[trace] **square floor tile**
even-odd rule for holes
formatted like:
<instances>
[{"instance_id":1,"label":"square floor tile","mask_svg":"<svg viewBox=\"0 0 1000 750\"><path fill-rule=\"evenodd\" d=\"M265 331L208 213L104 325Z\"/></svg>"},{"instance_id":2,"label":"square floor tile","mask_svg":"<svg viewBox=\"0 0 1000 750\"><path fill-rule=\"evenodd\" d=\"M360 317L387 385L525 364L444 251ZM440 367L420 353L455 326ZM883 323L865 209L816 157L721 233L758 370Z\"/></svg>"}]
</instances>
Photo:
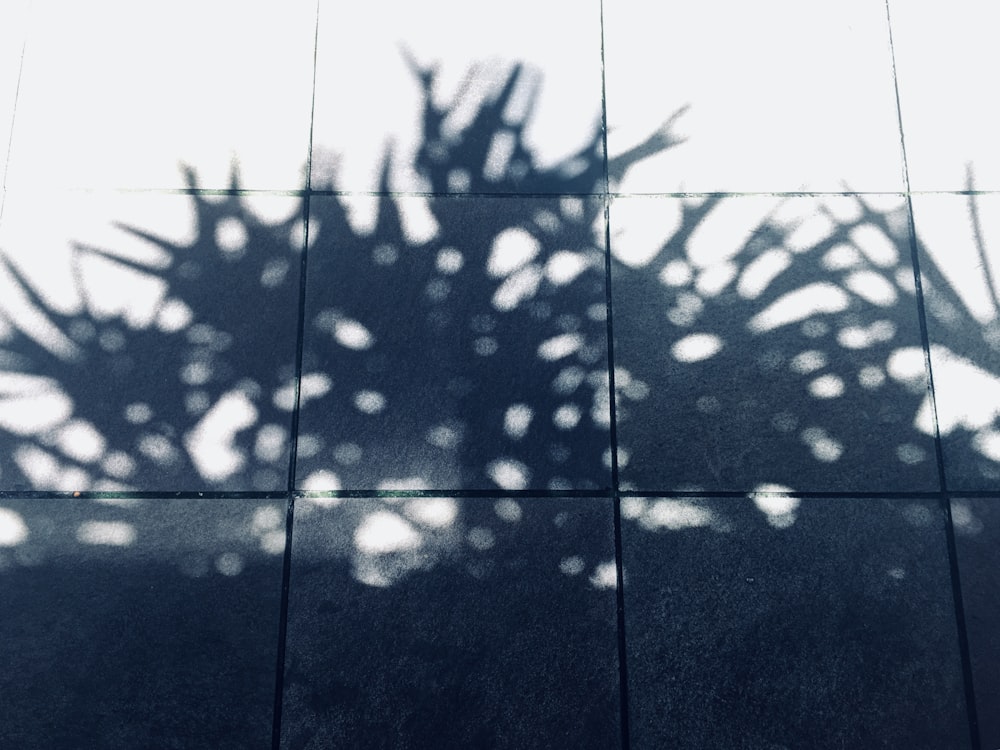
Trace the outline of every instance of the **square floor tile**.
<instances>
[{"instance_id":1,"label":"square floor tile","mask_svg":"<svg viewBox=\"0 0 1000 750\"><path fill-rule=\"evenodd\" d=\"M475 747L554 747L615 748L619 741L619 715L613 515L610 499L388 499L300 500L296 502L282 720L282 747L304 750L332 747L464 748Z\"/></svg>"},{"instance_id":2,"label":"square floor tile","mask_svg":"<svg viewBox=\"0 0 1000 750\"><path fill-rule=\"evenodd\" d=\"M815 6L788 0L769 0L750 4L715 0L682 6L632 1L609 2L604 5L604 40L609 158L619 156L673 119L670 131L683 142L629 172L619 188L622 192L855 190L895 192L902 189L902 161L886 12L881 4L858 0Z\"/></svg>"},{"instance_id":3,"label":"square floor tile","mask_svg":"<svg viewBox=\"0 0 1000 750\"><path fill-rule=\"evenodd\" d=\"M184 188L183 165L197 169L206 188L227 188L231 164L239 165L244 187L251 189L300 189L304 184L304 167L308 153L316 7L315 0L293 0L279 6L253 5L231 0L206 4L194 0L142 6L119 0L103 0L82 4L45 0L33 4L33 21L27 44L7 186L143 188Z\"/></svg>"},{"instance_id":4,"label":"square floor tile","mask_svg":"<svg viewBox=\"0 0 1000 750\"><path fill-rule=\"evenodd\" d=\"M311 207L297 483L303 489L583 489L610 486L610 449L603 232L591 227L603 219L602 202L577 199L455 197L411 198L312 198Z\"/></svg>"},{"instance_id":5,"label":"square floor tile","mask_svg":"<svg viewBox=\"0 0 1000 750\"><path fill-rule=\"evenodd\" d=\"M575 192L589 189L587 167L601 165L601 13L599 0L552 0L543 4L524 0L473 6L458 0L435 0L417 5L380 0L360 6L337 0L321 0L311 185L352 191L527 192L560 193L567 179Z\"/></svg>"},{"instance_id":6,"label":"square floor tile","mask_svg":"<svg viewBox=\"0 0 1000 750\"><path fill-rule=\"evenodd\" d=\"M1000 152L997 147L997 133L1000 128L1000 116L994 103L995 72L1000 66L1000 53L995 42L996 7L980 0L960 0L945 7L925 2L893 2L889 3L903 129L911 190L968 190L971 176L975 190L1000 190Z\"/></svg>"},{"instance_id":7,"label":"square floor tile","mask_svg":"<svg viewBox=\"0 0 1000 750\"><path fill-rule=\"evenodd\" d=\"M0 481L2 489L277 490L287 488L301 253L302 211L297 200L283 197L244 199L178 195L9 192L0 239Z\"/></svg>"},{"instance_id":8,"label":"square floor tile","mask_svg":"<svg viewBox=\"0 0 1000 750\"><path fill-rule=\"evenodd\" d=\"M921 271L937 409L937 425L942 441L945 474L949 488L970 490L995 488L1000 477L1000 287L996 280L1000 265L1000 195L915 195L912 199L915 225L919 242Z\"/></svg>"},{"instance_id":9,"label":"square floor tile","mask_svg":"<svg viewBox=\"0 0 1000 750\"><path fill-rule=\"evenodd\" d=\"M900 198L747 197L686 199L639 197L615 199L610 213L618 432L618 462L623 486L636 489L747 490L773 485L799 490L938 490L931 415L925 409L926 382L905 216Z\"/></svg>"},{"instance_id":10,"label":"square floor tile","mask_svg":"<svg viewBox=\"0 0 1000 750\"><path fill-rule=\"evenodd\" d=\"M942 509L933 501L847 499L792 499L772 496L749 499L665 499L627 498L622 501L626 634L628 641L630 731L633 748L918 748L970 748Z\"/></svg>"},{"instance_id":11,"label":"square floor tile","mask_svg":"<svg viewBox=\"0 0 1000 750\"><path fill-rule=\"evenodd\" d=\"M131 747L239 748L268 746L272 721L285 517L281 504L240 500L0 500L0 593L5 607L0 623L0 728L6 746L30 748Z\"/></svg>"},{"instance_id":12,"label":"square floor tile","mask_svg":"<svg viewBox=\"0 0 1000 750\"><path fill-rule=\"evenodd\" d=\"M977 717L981 748L994 748L1000 746L1000 714L996 711L1000 701L1000 614L997 597L1000 586L1000 503L997 498L952 498L951 506L966 628L968 636L972 677L977 706Z\"/></svg>"}]
</instances>

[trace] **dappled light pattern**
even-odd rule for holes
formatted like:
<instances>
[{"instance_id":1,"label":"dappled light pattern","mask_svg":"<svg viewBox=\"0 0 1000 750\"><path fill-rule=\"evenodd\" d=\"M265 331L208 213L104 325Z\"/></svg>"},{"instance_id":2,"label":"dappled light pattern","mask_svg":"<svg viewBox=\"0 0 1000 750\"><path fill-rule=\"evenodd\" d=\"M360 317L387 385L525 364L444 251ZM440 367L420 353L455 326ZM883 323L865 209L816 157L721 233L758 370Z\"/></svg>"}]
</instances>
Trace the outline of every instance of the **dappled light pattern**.
<instances>
[{"instance_id":1,"label":"dappled light pattern","mask_svg":"<svg viewBox=\"0 0 1000 750\"><path fill-rule=\"evenodd\" d=\"M612 271L615 311L616 363L649 386L649 397L639 405L620 404L619 452L627 452L629 463L620 462L624 488L749 491L760 485L779 485L787 490L857 490L872 486L896 490L935 490L938 484L933 442L934 424L929 404L904 204L897 198L836 197L617 198L611 206L611 253L617 260Z\"/></svg>"},{"instance_id":2,"label":"dappled light pattern","mask_svg":"<svg viewBox=\"0 0 1000 750\"><path fill-rule=\"evenodd\" d=\"M240 197L210 197L162 196L159 200L194 202L193 242L180 244L143 228L121 226L124 236L159 251L150 258L136 258L109 248L77 245L70 250L71 289L80 300L75 310L63 311L35 291L15 261L0 257L0 417L0 481L5 489L31 488L68 490L229 489L279 490L287 484L290 422L295 400L284 395L294 384L294 336L302 232L300 214L277 223L259 216ZM288 199L256 199L272 212L289 209ZM197 188L194 174L188 174L190 187Z\"/></svg>"}]
</instances>

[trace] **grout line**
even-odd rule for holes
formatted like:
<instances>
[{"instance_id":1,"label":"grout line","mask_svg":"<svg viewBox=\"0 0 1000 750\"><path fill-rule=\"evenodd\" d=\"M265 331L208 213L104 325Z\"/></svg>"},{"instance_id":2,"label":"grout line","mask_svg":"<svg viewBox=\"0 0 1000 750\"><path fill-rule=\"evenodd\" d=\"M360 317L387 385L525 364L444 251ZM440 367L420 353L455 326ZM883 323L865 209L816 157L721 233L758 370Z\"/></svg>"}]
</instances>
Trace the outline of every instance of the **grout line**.
<instances>
[{"instance_id":1,"label":"grout line","mask_svg":"<svg viewBox=\"0 0 1000 750\"><path fill-rule=\"evenodd\" d=\"M674 490L669 488L646 490L621 489L617 491L608 488L587 490L550 490L546 489L526 490L466 490L450 488L440 488L429 490L392 490L286 491L194 491L180 492L158 491L92 491L0 490L0 500L30 500L146 499L153 500L180 499L209 501L217 499L239 499L248 501L323 498L353 499L460 498L489 500L521 498L525 499L538 498L590 499L612 496L641 498L740 499L758 497L772 497L802 499L938 500L942 498L961 499L1000 499L1000 490L898 491L810 491L760 492L752 490Z\"/></svg>"},{"instance_id":2,"label":"grout line","mask_svg":"<svg viewBox=\"0 0 1000 750\"><path fill-rule=\"evenodd\" d=\"M940 503L945 523L945 534L962 671L967 715L972 750L980 750L981 746L979 735L975 688L972 672L967 629L953 521L948 491L934 382L933 366L930 354L930 344L920 267L919 244L916 232L900 97L891 22L890 0L885 0L886 20L888 32L897 117L899 129L911 259L913 269L919 326L927 381L927 395L930 404L934 438L935 452L941 492Z\"/></svg>"},{"instance_id":3,"label":"grout line","mask_svg":"<svg viewBox=\"0 0 1000 750\"><path fill-rule=\"evenodd\" d=\"M0 220L3 216L6 196L6 178L10 163L10 159L14 137L14 127L16 120L17 109L24 64L24 59L27 42L31 27L30 17L25 24L24 38L22 42L17 81L15 87L14 99L11 116L9 134L4 163L4 168L0 185Z\"/></svg>"},{"instance_id":4,"label":"grout line","mask_svg":"<svg viewBox=\"0 0 1000 750\"><path fill-rule=\"evenodd\" d=\"M320 8L317 0L314 31L313 70L311 93L310 123L306 161L305 188L302 208L303 232L302 256L300 266L299 300L296 339L294 404L291 427L287 493L285 548L283 554L280 612L278 625L275 674L275 684L272 723L272 750L280 750L289 602L294 522L297 451L297 440L299 429L302 361L303 357L307 279L311 210L310 195L314 126Z\"/></svg>"},{"instance_id":5,"label":"grout line","mask_svg":"<svg viewBox=\"0 0 1000 750\"><path fill-rule=\"evenodd\" d=\"M605 269L607 361L608 371L611 466L612 483L611 496L613 512L613 531L615 552L617 645L619 668L619 690L620 738L622 750L630 749L629 693L624 588L624 575L620 486L617 453L617 429L613 315L612 275L610 229L610 210L611 196L608 162L607 118L604 31L604 4L602 0L600 7L601 51L601 113L603 164L604 249Z\"/></svg>"}]
</instances>

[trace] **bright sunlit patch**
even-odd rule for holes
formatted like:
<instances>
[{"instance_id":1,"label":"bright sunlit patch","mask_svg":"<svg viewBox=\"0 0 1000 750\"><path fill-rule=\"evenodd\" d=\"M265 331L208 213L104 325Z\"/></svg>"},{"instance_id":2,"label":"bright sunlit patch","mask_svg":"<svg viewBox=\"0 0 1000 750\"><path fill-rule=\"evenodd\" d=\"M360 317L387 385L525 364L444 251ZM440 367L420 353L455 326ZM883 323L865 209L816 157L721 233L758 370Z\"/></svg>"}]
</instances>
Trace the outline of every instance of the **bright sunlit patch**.
<instances>
[{"instance_id":1,"label":"bright sunlit patch","mask_svg":"<svg viewBox=\"0 0 1000 750\"><path fill-rule=\"evenodd\" d=\"M644 509L639 520L640 525L649 530L676 530L709 526L716 520L713 512L685 500L671 499L660 499L653 502Z\"/></svg>"},{"instance_id":2,"label":"bright sunlit patch","mask_svg":"<svg viewBox=\"0 0 1000 750\"><path fill-rule=\"evenodd\" d=\"M553 422L558 429L563 430L570 430L574 428L579 424L582 414L580 408L574 403L560 405L555 411L553 415Z\"/></svg>"},{"instance_id":3,"label":"bright sunlit patch","mask_svg":"<svg viewBox=\"0 0 1000 750\"><path fill-rule=\"evenodd\" d=\"M260 279L260 284L265 288L275 288L281 285L284 281L292 265L284 258L279 259L273 259L267 262L261 272Z\"/></svg>"},{"instance_id":4,"label":"bright sunlit patch","mask_svg":"<svg viewBox=\"0 0 1000 750\"><path fill-rule=\"evenodd\" d=\"M415 549L421 545L422 537L406 520L394 513L387 511L378 511L366 517L354 532L354 543L358 549L369 554L381 554Z\"/></svg>"},{"instance_id":5,"label":"bright sunlit patch","mask_svg":"<svg viewBox=\"0 0 1000 750\"><path fill-rule=\"evenodd\" d=\"M589 580L592 587L602 590L611 590L617 588L617 568L614 561L608 561L597 565Z\"/></svg>"},{"instance_id":6,"label":"bright sunlit patch","mask_svg":"<svg viewBox=\"0 0 1000 750\"><path fill-rule=\"evenodd\" d=\"M586 372L583 368L576 365L571 365L560 370L552 384L553 391L562 395L568 395L573 393L583 382L586 376Z\"/></svg>"},{"instance_id":7,"label":"bright sunlit patch","mask_svg":"<svg viewBox=\"0 0 1000 750\"><path fill-rule=\"evenodd\" d=\"M824 352L817 350L808 350L802 352L794 357L790 362L790 366L793 371L800 374L809 374L826 366L828 362L828 358Z\"/></svg>"},{"instance_id":8,"label":"bright sunlit patch","mask_svg":"<svg viewBox=\"0 0 1000 750\"><path fill-rule=\"evenodd\" d=\"M538 356L545 361L554 361L563 358L572 354L579 350L584 343L583 336L577 333L567 333L548 339L538 346Z\"/></svg>"},{"instance_id":9,"label":"bright sunlit patch","mask_svg":"<svg viewBox=\"0 0 1000 750\"><path fill-rule=\"evenodd\" d=\"M504 431L508 437L515 440L519 440L526 435L533 417L533 411L527 404L514 404L507 408L504 417Z\"/></svg>"},{"instance_id":10,"label":"bright sunlit patch","mask_svg":"<svg viewBox=\"0 0 1000 750\"><path fill-rule=\"evenodd\" d=\"M985 526L980 519L976 517L966 500L960 499L953 499L951 502L951 510L952 520L956 530L965 535L973 535L981 533Z\"/></svg>"},{"instance_id":11,"label":"bright sunlit patch","mask_svg":"<svg viewBox=\"0 0 1000 750\"><path fill-rule=\"evenodd\" d=\"M122 547L131 545L135 542L137 535L135 528L130 524L123 522L107 522L89 521L81 524L78 528L76 535L78 541L85 544L116 546Z\"/></svg>"},{"instance_id":12,"label":"bright sunlit patch","mask_svg":"<svg viewBox=\"0 0 1000 750\"><path fill-rule=\"evenodd\" d=\"M581 253L566 251L558 251L552 255L546 264L544 270L545 276L549 282L557 286L569 284L575 279L587 268L588 264L586 257Z\"/></svg>"},{"instance_id":13,"label":"bright sunlit patch","mask_svg":"<svg viewBox=\"0 0 1000 750\"><path fill-rule=\"evenodd\" d=\"M804 321L815 314L843 312L849 305L849 299L845 292L831 283L822 282L812 284L788 293L773 303L766 309L752 318L747 325L753 333L764 333L788 324Z\"/></svg>"},{"instance_id":14,"label":"bright sunlit patch","mask_svg":"<svg viewBox=\"0 0 1000 750\"><path fill-rule=\"evenodd\" d=\"M772 249L761 254L745 267L739 279L737 286L737 293L745 299L755 299L761 295L771 282L787 269L792 264L792 254L784 250Z\"/></svg>"},{"instance_id":15,"label":"bright sunlit patch","mask_svg":"<svg viewBox=\"0 0 1000 750\"><path fill-rule=\"evenodd\" d=\"M528 486L530 473L527 467L522 463L513 459L499 459L489 463L486 469L488 475L500 488L510 490L523 490Z\"/></svg>"},{"instance_id":16,"label":"bright sunlit patch","mask_svg":"<svg viewBox=\"0 0 1000 750\"><path fill-rule=\"evenodd\" d=\"M883 267L890 267L899 262L899 254L897 249L890 238L878 228L869 224L865 224L855 227L850 233L850 238L857 248L874 264Z\"/></svg>"},{"instance_id":17,"label":"bright sunlit patch","mask_svg":"<svg viewBox=\"0 0 1000 750\"><path fill-rule=\"evenodd\" d=\"M161 305L156 317L156 325L162 332L169 333L180 331L189 325L195 316L189 306L179 299L165 299Z\"/></svg>"},{"instance_id":18,"label":"bright sunlit patch","mask_svg":"<svg viewBox=\"0 0 1000 750\"><path fill-rule=\"evenodd\" d=\"M796 519L796 512L801 502L798 498L783 496L776 494L758 494L762 493L781 493L790 492L791 489L782 485L764 484L757 487L751 495L754 503L759 510L764 513L769 524L775 528L786 528L792 525Z\"/></svg>"},{"instance_id":19,"label":"bright sunlit patch","mask_svg":"<svg viewBox=\"0 0 1000 750\"><path fill-rule=\"evenodd\" d=\"M464 264L464 257L460 251L452 247L447 247L439 250L436 260L436 268L440 273L448 275L454 274L461 270Z\"/></svg>"},{"instance_id":20,"label":"bright sunlit patch","mask_svg":"<svg viewBox=\"0 0 1000 750\"><path fill-rule=\"evenodd\" d=\"M495 338L490 336L482 336L476 338L473 342L473 351L479 356L484 357L491 356L497 352L499 348L499 344Z\"/></svg>"},{"instance_id":21,"label":"bright sunlit patch","mask_svg":"<svg viewBox=\"0 0 1000 750\"><path fill-rule=\"evenodd\" d=\"M357 443L351 442L344 442L335 446L333 450L333 457L336 462L342 465L355 465L359 463L363 457L363 450Z\"/></svg>"},{"instance_id":22,"label":"bright sunlit patch","mask_svg":"<svg viewBox=\"0 0 1000 750\"><path fill-rule=\"evenodd\" d=\"M514 134L508 130L498 130L493 136L483 169L484 178L492 182L499 182L507 173L508 166L516 144Z\"/></svg>"},{"instance_id":23,"label":"bright sunlit patch","mask_svg":"<svg viewBox=\"0 0 1000 750\"><path fill-rule=\"evenodd\" d=\"M254 453L258 460L266 462L275 462L286 456L287 446L287 434L285 428L276 424L264 424L258 430L254 447Z\"/></svg>"},{"instance_id":24,"label":"bright sunlit patch","mask_svg":"<svg viewBox=\"0 0 1000 750\"><path fill-rule=\"evenodd\" d=\"M326 470L319 470L311 473L301 484L301 489L308 491L336 491L341 489L341 483L338 475L333 472ZM340 498L314 498L313 500L318 504L325 504L328 500L330 504L339 504Z\"/></svg>"},{"instance_id":25,"label":"bright sunlit patch","mask_svg":"<svg viewBox=\"0 0 1000 750\"><path fill-rule=\"evenodd\" d=\"M253 514L251 521L252 528L258 534L281 527L285 518L284 513L278 508L274 506L264 506L256 509Z\"/></svg>"},{"instance_id":26,"label":"bright sunlit patch","mask_svg":"<svg viewBox=\"0 0 1000 750\"><path fill-rule=\"evenodd\" d=\"M241 391L235 390L224 394L191 431L185 436L184 445L193 463L203 478L213 481L223 481L242 469L247 457L234 446L236 435L241 431L253 425L257 418L257 409Z\"/></svg>"},{"instance_id":27,"label":"bright sunlit patch","mask_svg":"<svg viewBox=\"0 0 1000 750\"><path fill-rule=\"evenodd\" d=\"M335 322L333 334L336 341L345 347L354 350L367 350L373 345L374 339L372 335L360 322L347 319L342 319Z\"/></svg>"},{"instance_id":28,"label":"bright sunlit patch","mask_svg":"<svg viewBox=\"0 0 1000 750\"><path fill-rule=\"evenodd\" d=\"M973 436L972 445L975 450L983 456L995 462L1000 462L1000 432L993 430L984 430Z\"/></svg>"},{"instance_id":29,"label":"bright sunlit patch","mask_svg":"<svg viewBox=\"0 0 1000 750\"><path fill-rule=\"evenodd\" d=\"M884 384L886 379L885 374L880 367L868 365L861 368L858 373L858 379L861 386L866 389L871 390L877 389Z\"/></svg>"},{"instance_id":30,"label":"bright sunlit patch","mask_svg":"<svg viewBox=\"0 0 1000 750\"><path fill-rule=\"evenodd\" d=\"M820 399L826 399L837 398L843 394L845 387L843 380L839 376L832 374L827 374L816 378L809 383L808 389L811 395Z\"/></svg>"},{"instance_id":31,"label":"bright sunlit patch","mask_svg":"<svg viewBox=\"0 0 1000 750\"><path fill-rule=\"evenodd\" d=\"M813 455L817 460L828 463L835 462L840 459L844 449L842 444L827 434L822 427L812 427L804 430L801 434L802 441L810 448Z\"/></svg>"},{"instance_id":32,"label":"bright sunlit patch","mask_svg":"<svg viewBox=\"0 0 1000 750\"><path fill-rule=\"evenodd\" d=\"M520 228L513 228L502 231L494 240L487 263L487 273L496 278L507 277L515 271L522 268L532 261L541 252L541 245L538 240L525 230Z\"/></svg>"},{"instance_id":33,"label":"bright sunlit patch","mask_svg":"<svg viewBox=\"0 0 1000 750\"><path fill-rule=\"evenodd\" d=\"M844 244L838 244L830 249L823 257L821 263L828 270L835 271L848 269L857 266L861 261L861 256L857 249L850 245Z\"/></svg>"},{"instance_id":34,"label":"bright sunlit patch","mask_svg":"<svg viewBox=\"0 0 1000 750\"><path fill-rule=\"evenodd\" d=\"M504 312L515 309L523 302L531 298L536 294L542 279L542 269L536 265L530 265L508 276L494 294L492 301L493 306L496 310Z\"/></svg>"},{"instance_id":35,"label":"bright sunlit patch","mask_svg":"<svg viewBox=\"0 0 1000 750\"><path fill-rule=\"evenodd\" d=\"M512 523L520 521L522 517L522 511L521 507L515 500L507 498L499 500L494 504L494 511L498 517L507 522Z\"/></svg>"},{"instance_id":36,"label":"bright sunlit patch","mask_svg":"<svg viewBox=\"0 0 1000 750\"><path fill-rule=\"evenodd\" d=\"M815 247L828 238L835 228L834 222L825 213L811 213L795 227L786 240L785 244L794 252L800 253Z\"/></svg>"},{"instance_id":37,"label":"bright sunlit patch","mask_svg":"<svg viewBox=\"0 0 1000 750\"><path fill-rule=\"evenodd\" d=\"M126 453L121 451L113 451L106 455L101 462L101 469L108 475L120 479L125 479L131 476L136 470L136 463L134 459Z\"/></svg>"},{"instance_id":38,"label":"bright sunlit patch","mask_svg":"<svg viewBox=\"0 0 1000 750\"><path fill-rule=\"evenodd\" d=\"M28 528L20 515L11 509L0 507L0 547L12 547L20 544L28 538L29 534Z\"/></svg>"},{"instance_id":39,"label":"bright sunlit patch","mask_svg":"<svg viewBox=\"0 0 1000 750\"><path fill-rule=\"evenodd\" d=\"M66 420L73 413L73 402L62 390L56 381L30 375L23 375L18 373L0 372L0 428L18 435L30 435L50 429Z\"/></svg>"},{"instance_id":40,"label":"bright sunlit patch","mask_svg":"<svg viewBox=\"0 0 1000 750\"><path fill-rule=\"evenodd\" d=\"M422 498L410 500L406 503L405 512L411 519L425 526L440 529L445 528L454 523L458 516L459 509L456 500L449 498Z\"/></svg>"},{"instance_id":41,"label":"bright sunlit patch","mask_svg":"<svg viewBox=\"0 0 1000 750\"><path fill-rule=\"evenodd\" d=\"M738 272L738 266L732 262L723 262L707 267L700 272L695 283L696 290L703 298L716 297L725 289L736 276Z\"/></svg>"},{"instance_id":42,"label":"bright sunlit patch","mask_svg":"<svg viewBox=\"0 0 1000 750\"><path fill-rule=\"evenodd\" d=\"M864 299L878 306L887 307L893 305L896 301L898 296L892 283L883 276L873 271L856 271L847 276L844 284L853 292Z\"/></svg>"},{"instance_id":43,"label":"bright sunlit patch","mask_svg":"<svg viewBox=\"0 0 1000 750\"><path fill-rule=\"evenodd\" d=\"M691 266L686 262L682 260L672 260L664 265L659 274L658 278L665 286L672 287L678 287L686 285L692 280L693 276Z\"/></svg>"},{"instance_id":44,"label":"bright sunlit patch","mask_svg":"<svg viewBox=\"0 0 1000 750\"><path fill-rule=\"evenodd\" d=\"M672 356L679 362L691 363L698 362L711 358L723 348L723 342L721 338L713 334L701 333L703 334L693 334L675 342L671 349Z\"/></svg>"},{"instance_id":45,"label":"bright sunlit patch","mask_svg":"<svg viewBox=\"0 0 1000 750\"><path fill-rule=\"evenodd\" d=\"M218 222L215 229L215 240L218 247L225 253L229 255L240 255L245 251L248 239L248 233L243 223L234 217L227 217Z\"/></svg>"},{"instance_id":46,"label":"bright sunlit patch","mask_svg":"<svg viewBox=\"0 0 1000 750\"><path fill-rule=\"evenodd\" d=\"M646 508L647 502L645 498L637 497L627 497L621 499L620 510L622 517L630 520L634 520L641 517Z\"/></svg>"},{"instance_id":47,"label":"bright sunlit patch","mask_svg":"<svg viewBox=\"0 0 1000 750\"><path fill-rule=\"evenodd\" d=\"M403 231L408 241L416 246L432 241L439 233L439 227L436 219L430 207L429 199L425 196L410 196L403 200L398 200L394 203L399 212Z\"/></svg>"},{"instance_id":48,"label":"bright sunlit patch","mask_svg":"<svg viewBox=\"0 0 1000 750\"><path fill-rule=\"evenodd\" d=\"M381 243L373 248L372 253L372 260L376 265L387 266L394 264L399 259L399 251L394 245L387 243Z\"/></svg>"},{"instance_id":49,"label":"bright sunlit patch","mask_svg":"<svg viewBox=\"0 0 1000 750\"><path fill-rule=\"evenodd\" d=\"M106 446L106 441L93 425L83 420L77 419L71 421L60 427L56 434L56 443L64 454L78 461L88 463L98 460L104 453Z\"/></svg>"},{"instance_id":50,"label":"bright sunlit patch","mask_svg":"<svg viewBox=\"0 0 1000 750\"><path fill-rule=\"evenodd\" d=\"M355 394L354 399L354 405L360 411L367 414L375 414L379 413L385 409L387 404L385 397L380 392L369 390L363 390Z\"/></svg>"}]
</instances>

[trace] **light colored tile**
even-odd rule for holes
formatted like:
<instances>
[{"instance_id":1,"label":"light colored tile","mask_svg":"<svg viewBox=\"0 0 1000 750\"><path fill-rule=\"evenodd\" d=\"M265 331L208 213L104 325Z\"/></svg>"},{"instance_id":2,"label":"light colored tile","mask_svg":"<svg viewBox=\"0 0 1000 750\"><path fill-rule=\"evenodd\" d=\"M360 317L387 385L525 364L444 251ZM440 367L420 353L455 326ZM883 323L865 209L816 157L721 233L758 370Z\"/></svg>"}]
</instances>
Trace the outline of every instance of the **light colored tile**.
<instances>
[{"instance_id":1,"label":"light colored tile","mask_svg":"<svg viewBox=\"0 0 1000 750\"><path fill-rule=\"evenodd\" d=\"M382 0L361 5L325 0L321 4L314 136L313 187L330 185L347 190L377 190L385 154L390 147L394 156L388 186L397 191L428 190L432 182L416 168L415 161L422 142L422 87L413 66L437 71L432 87L433 105L450 110L443 124L444 141L438 148L457 149L463 164L457 165L448 189L458 193L481 185L483 189L538 189L536 179L505 181L511 166L503 151L516 123L524 123L524 145L531 150L533 167L554 167L591 142L599 132L601 110L600 9L597 0L559 0L543 3L521 0L498 4L472 4L451 0L404 4ZM523 66L508 107L495 118L496 130L456 140L477 113L483 111L500 92L518 63Z\"/></svg>"},{"instance_id":2,"label":"light colored tile","mask_svg":"<svg viewBox=\"0 0 1000 750\"><path fill-rule=\"evenodd\" d=\"M617 0L605 4L605 53L609 157L614 158L641 142L684 108L671 129L684 142L632 169L619 187L622 192L843 190L898 191L902 184L901 152L885 12L881 4L860 0L836 3L808 4L788 0L742 3L713 0L684 6L682 10L652 2Z\"/></svg>"},{"instance_id":3,"label":"light colored tile","mask_svg":"<svg viewBox=\"0 0 1000 750\"><path fill-rule=\"evenodd\" d=\"M227 188L232 164L239 164L242 187L256 189L294 189L302 187L307 154L315 21L315 0L300 0L269 6L227 0L208 4L187 0L167 5L141 5L113 0L82 4L43 0L35 4L26 53L7 185L137 188L186 187L182 164L197 170L201 187Z\"/></svg>"},{"instance_id":4,"label":"light colored tile","mask_svg":"<svg viewBox=\"0 0 1000 750\"><path fill-rule=\"evenodd\" d=\"M1000 194L972 196L946 195L913 195L914 223L920 243L920 258L937 407L938 427L941 435L948 486L953 489L991 489L1000 477L1000 255Z\"/></svg>"},{"instance_id":5,"label":"light colored tile","mask_svg":"<svg viewBox=\"0 0 1000 750\"><path fill-rule=\"evenodd\" d=\"M988 0L959 0L946 6L921 0L890 3L891 17L901 110L911 190L965 190L971 173L976 190L1000 190L1000 148L997 143L1000 126L1000 112L995 101L996 73L1000 66L1000 54L995 33L1000 14L996 5Z\"/></svg>"}]
</instances>

